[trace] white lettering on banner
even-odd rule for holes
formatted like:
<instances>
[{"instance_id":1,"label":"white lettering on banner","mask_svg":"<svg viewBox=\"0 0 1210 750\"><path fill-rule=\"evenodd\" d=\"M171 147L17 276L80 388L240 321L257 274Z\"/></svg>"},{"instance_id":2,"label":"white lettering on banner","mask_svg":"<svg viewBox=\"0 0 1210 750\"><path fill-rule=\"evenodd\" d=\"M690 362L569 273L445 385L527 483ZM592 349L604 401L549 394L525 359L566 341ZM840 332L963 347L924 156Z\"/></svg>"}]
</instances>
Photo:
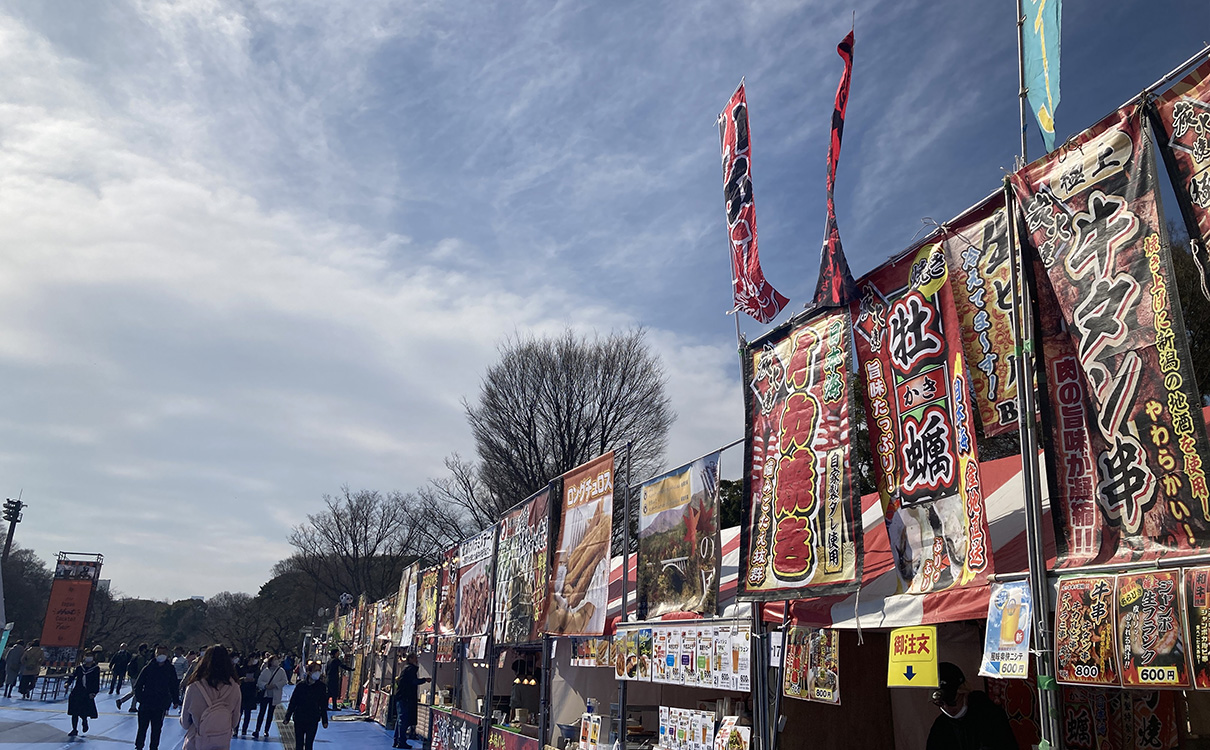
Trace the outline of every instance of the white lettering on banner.
<instances>
[{"instance_id":1,"label":"white lettering on banner","mask_svg":"<svg viewBox=\"0 0 1210 750\"><path fill-rule=\"evenodd\" d=\"M611 493L613 489L612 468L599 473L596 477L586 477L575 484L568 487L567 490L569 505L576 506Z\"/></svg>"}]
</instances>

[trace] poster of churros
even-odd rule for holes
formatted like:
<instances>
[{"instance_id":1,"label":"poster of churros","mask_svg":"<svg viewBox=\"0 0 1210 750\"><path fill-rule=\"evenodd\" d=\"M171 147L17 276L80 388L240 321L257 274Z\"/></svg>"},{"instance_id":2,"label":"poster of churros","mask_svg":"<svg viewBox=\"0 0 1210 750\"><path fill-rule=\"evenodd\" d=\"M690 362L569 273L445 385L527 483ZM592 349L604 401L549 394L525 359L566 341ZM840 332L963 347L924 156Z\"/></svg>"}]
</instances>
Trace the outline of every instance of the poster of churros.
<instances>
[{"instance_id":1,"label":"poster of churros","mask_svg":"<svg viewBox=\"0 0 1210 750\"><path fill-rule=\"evenodd\" d=\"M604 633L608 594L609 563L612 534L614 455L610 452L564 475L562 499L562 520L555 557L554 575L550 592L546 632L556 635L600 635Z\"/></svg>"}]
</instances>

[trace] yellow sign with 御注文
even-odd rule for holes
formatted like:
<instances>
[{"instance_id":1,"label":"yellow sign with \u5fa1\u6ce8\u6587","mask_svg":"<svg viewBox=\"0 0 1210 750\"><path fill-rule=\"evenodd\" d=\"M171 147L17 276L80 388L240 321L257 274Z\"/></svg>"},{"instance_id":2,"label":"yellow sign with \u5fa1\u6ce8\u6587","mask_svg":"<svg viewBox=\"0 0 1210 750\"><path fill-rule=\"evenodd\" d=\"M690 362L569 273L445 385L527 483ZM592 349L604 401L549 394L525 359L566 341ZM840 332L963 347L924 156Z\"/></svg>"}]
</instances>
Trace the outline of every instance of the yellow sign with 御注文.
<instances>
[{"instance_id":1,"label":"yellow sign with \u5fa1\u6ce8\u6587","mask_svg":"<svg viewBox=\"0 0 1210 750\"><path fill-rule=\"evenodd\" d=\"M914 626L895 629L890 633L887 686L892 687L929 687L936 688L938 684L938 666L936 626Z\"/></svg>"}]
</instances>

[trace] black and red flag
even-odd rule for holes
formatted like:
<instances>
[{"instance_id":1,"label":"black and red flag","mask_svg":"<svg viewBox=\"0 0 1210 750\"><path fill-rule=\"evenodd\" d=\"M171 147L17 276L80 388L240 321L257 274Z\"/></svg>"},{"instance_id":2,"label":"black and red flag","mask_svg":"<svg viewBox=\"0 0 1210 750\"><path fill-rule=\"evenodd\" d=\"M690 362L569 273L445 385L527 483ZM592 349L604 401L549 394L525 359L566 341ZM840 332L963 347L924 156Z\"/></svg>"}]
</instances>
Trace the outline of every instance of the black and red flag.
<instances>
[{"instance_id":1,"label":"black and red flag","mask_svg":"<svg viewBox=\"0 0 1210 750\"><path fill-rule=\"evenodd\" d=\"M735 310L745 312L763 324L774 319L789 301L766 281L760 266L751 176L751 157L748 114L744 85L742 81L718 120L720 132L725 198L732 269Z\"/></svg>"},{"instance_id":2,"label":"black and red flag","mask_svg":"<svg viewBox=\"0 0 1210 750\"><path fill-rule=\"evenodd\" d=\"M835 213L834 200L834 190L836 171L840 153L851 78L853 55L854 35L851 30L837 48L838 53L844 61L845 67L836 93L827 160L827 220L825 238L821 253L821 262L814 299L814 307L837 307L846 305L856 298L856 286L841 245Z\"/></svg>"}]
</instances>

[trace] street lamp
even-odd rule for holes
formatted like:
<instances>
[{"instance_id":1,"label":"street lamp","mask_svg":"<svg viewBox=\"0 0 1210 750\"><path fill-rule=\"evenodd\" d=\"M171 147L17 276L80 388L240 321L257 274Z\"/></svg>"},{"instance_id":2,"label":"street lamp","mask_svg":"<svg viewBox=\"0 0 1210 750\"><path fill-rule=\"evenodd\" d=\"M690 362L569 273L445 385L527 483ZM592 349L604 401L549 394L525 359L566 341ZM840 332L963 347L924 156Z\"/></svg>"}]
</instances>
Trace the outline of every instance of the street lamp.
<instances>
[{"instance_id":1,"label":"street lamp","mask_svg":"<svg viewBox=\"0 0 1210 750\"><path fill-rule=\"evenodd\" d=\"M5 499L3 515L3 519L9 522L9 527L3 553L0 561L6 562L9 556L10 551L15 531L15 527L23 518L22 514L25 504L19 499L10 499Z\"/></svg>"}]
</instances>

